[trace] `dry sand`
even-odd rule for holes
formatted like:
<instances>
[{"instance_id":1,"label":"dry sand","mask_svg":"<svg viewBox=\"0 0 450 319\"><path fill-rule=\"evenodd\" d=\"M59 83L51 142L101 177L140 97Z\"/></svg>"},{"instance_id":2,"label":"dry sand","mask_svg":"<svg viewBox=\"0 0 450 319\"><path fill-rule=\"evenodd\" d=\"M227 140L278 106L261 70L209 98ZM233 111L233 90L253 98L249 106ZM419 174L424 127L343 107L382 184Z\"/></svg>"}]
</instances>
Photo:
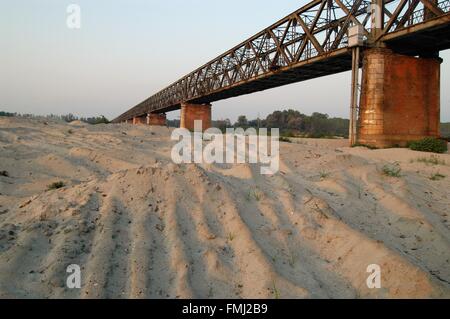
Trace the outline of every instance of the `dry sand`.
<instances>
[{"instance_id":1,"label":"dry sand","mask_svg":"<svg viewBox=\"0 0 450 319\"><path fill-rule=\"evenodd\" d=\"M170 158L170 130L166 128L123 125L90 125L78 123L67 124L40 120L0 118L0 171L7 171L9 176L0 176L0 297L91 298L392 298L408 297L450 298L450 155L437 155L444 163L433 165L416 161L432 155L401 149L375 150L345 147L346 140L297 140L295 144L281 143L281 172L273 177L259 175L258 165L173 165ZM66 266L78 263L82 269L82 290L66 288ZM382 268L382 289L368 289L366 267L376 263ZM383 166L397 161L403 170L400 179L382 175ZM67 187L48 191L47 185L62 180ZM433 182L429 177L438 172L448 177Z\"/></svg>"}]
</instances>

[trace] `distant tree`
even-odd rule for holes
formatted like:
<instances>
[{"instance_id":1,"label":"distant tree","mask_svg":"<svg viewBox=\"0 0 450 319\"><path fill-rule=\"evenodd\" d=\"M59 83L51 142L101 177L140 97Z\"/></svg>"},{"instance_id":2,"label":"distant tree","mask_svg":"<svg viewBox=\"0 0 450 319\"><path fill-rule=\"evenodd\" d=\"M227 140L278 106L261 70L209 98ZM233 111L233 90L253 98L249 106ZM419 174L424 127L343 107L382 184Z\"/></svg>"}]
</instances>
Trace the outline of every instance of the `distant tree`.
<instances>
[{"instance_id":1,"label":"distant tree","mask_svg":"<svg viewBox=\"0 0 450 319\"><path fill-rule=\"evenodd\" d=\"M102 124L109 124L110 122L107 118L102 115L97 117L83 118L79 119L83 122L88 123L93 125Z\"/></svg>"},{"instance_id":2,"label":"distant tree","mask_svg":"<svg viewBox=\"0 0 450 319\"><path fill-rule=\"evenodd\" d=\"M232 126L231 121L228 119L224 119L226 120L222 120L212 121L212 126L219 129L223 132L225 132L227 128L231 128Z\"/></svg>"},{"instance_id":3,"label":"distant tree","mask_svg":"<svg viewBox=\"0 0 450 319\"><path fill-rule=\"evenodd\" d=\"M74 115L70 113L66 115L62 115L61 118L64 121L68 123L78 120L78 119L79 118ZM54 116L57 117L59 116Z\"/></svg>"},{"instance_id":4,"label":"distant tree","mask_svg":"<svg viewBox=\"0 0 450 319\"><path fill-rule=\"evenodd\" d=\"M313 113L310 117L295 110L289 109L290 110L276 111L267 116L266 120L262 121L265 127L270 128L279 128L282 134L286 136L306 135L314 137L329 136L337 136L346 137L348 134L349 121L345 119L335 118L330 118L327 114L317 113ZM253 123L253 121L249 121L253 126L256 127Z\"/></svg>"},{"instance_id":5,"label":"distant tree","mask_svg":"<svg viewBox=\"0 0 450 319\"><path fill-rule=\"evenodd\" d=\"M172 120L167 120L167 124L169 127L178 128L180 127L180 121L179 119L176 119Z\"/></svg>"},{"instance_id":6,"label":"distant tree","mask_svg":"<svg viewBox=\"0 0 450 319\"><path fill-rule=\"evenodd\" d=\"M242 116L239 116L237 121L235 125L235 127L243 128L247 128L249 124L246 116L244 115L240 115Z\"/></svg>"},{"instance_id":7,"label":"distant tree","mask_svg":"<svg viewBox=\"0 0 450 319\"><path fill-rule=\"evenodd\" d=\"M0 116L7 117L12 117L17 116L17 113L12 113L8 112L0 111Z\"/></svg>"}]
</instances>

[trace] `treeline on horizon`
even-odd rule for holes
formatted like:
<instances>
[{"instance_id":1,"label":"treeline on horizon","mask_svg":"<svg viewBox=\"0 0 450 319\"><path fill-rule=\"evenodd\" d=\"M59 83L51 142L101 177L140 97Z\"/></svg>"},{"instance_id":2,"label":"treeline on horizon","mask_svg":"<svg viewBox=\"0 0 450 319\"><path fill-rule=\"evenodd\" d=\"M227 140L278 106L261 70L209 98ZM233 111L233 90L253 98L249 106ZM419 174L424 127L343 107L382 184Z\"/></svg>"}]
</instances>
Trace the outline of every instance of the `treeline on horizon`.
<instances>
[{"instance_id":1,"label":"treeline on horizon","mask_svg":"<svg viewBox=\"0 0 450 319\"><path fill-rule=\"evenodd\" d=\"M266 129L276 128L280 129L280 135L287 137L292 137L299 136L316 138L325 137L340 137L344 138L348 137L349 125L349 120L340 118L331 118L328 114L314 113L309 116L295 110L290 109L282 111L276 111L269 115L264 119L254 119L250 120L244 115L239 116L237 121L233 124L229 119L212 121L212 126L224 131L228 128L241 128L245 129L252 128L268 128ZM167 125L174 127L179 127L180 120L169 120Z\"/></svg>"},{"instance_id":2,"label":"treeline on horizon","mask_svg":"<svg viewBox=\"0 0 450 319\"><path fill-rule=\"evenodd\" d=\"M340 137L347 138L349 129L349 120L341 118L333 118L326 114L316 112L309 116L295 110L275 111L264 119L258 119L248 120L245 115L240 116L236 122L232 123L229 119L212 121L213 126L223 131L227 128L242 128L246 129L251 128L269 128L279 128L282 135L288 137L302 136L307 137ZM69 123L77 120L91 124L109 124L110 122L105 116L85 117L78 117L72 114L60 115L43 115L23 114L0 111L0 116L9 117L38 118L45 119L60 120ZM441 123L441 137L450 138L450 123ZM181 121L177 120L168 120L167 124L172 127L179 127Z\"/></svg>"},{"instance_id":3,"label":"treeline on horizon","mask_svg":"<svg viewBox=\"0 0 450 319\"><path fill-rule=\"evenodd\" d=\"M212 121L212 126L225 132L226 128L269 128L279 128L281 136L288 137L309 137L313 138L336 137L348 138L349 132L349 119L331 117L327 114L320 113L316 112L309 116L295 110L290 109L282 111L276 111L271 114L265 119L259 119L249 120L243 115L239 116L238 120L233 124L229 119ZM450 123L441 123L441 136L445 138L450 138ZM172 127L179 127L181 121L177 120L168 120L168 125Z\"/></svg>"},{"instance_id":4,"label":"treeline on horizon","mask_svg":"<svg viewBox=\"0 0 450 319\"><path fill-rule=\"evenodd\" d=\"M79 121L90 124L94 125L99 124L108 124L111 122L107 118L102 115L94 117L79 117L72 114L60 115L56 115L52 114L48 115L40 115L26 114L12 113L8 112L0 111L0 116L11 117L34 118L44 119L59 120L69 123L75 121Z\"/></svg>"}]
</instances>

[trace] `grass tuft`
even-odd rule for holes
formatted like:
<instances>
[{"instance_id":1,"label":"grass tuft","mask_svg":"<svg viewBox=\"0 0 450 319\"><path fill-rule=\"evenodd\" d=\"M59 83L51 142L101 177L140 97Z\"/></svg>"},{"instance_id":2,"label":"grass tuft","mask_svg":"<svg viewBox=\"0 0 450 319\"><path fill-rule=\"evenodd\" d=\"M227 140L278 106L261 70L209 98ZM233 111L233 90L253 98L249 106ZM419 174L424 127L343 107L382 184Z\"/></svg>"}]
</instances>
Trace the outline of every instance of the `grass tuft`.
<instances>
[{"instance_id":1,"label":"grass tuft","mask_svg":"<svg viewBox=\"0 0 450 319\"><path fill-rule=\"evenodd\" d=\"M323 171L322 170L319 174L320 178L323 179L327 179L330 175L330 173Z\"/></svg>"},{"instance_id":2,"label":"grass tuft","mask_svg":"<svg viewBox=\"0 0 450 319\"><path fill-rule=\"evenodd\" d=\"M433 174L430 178L430 180L434 181L438 181L443 179L447 177L446 176L439 173L435 173L437 174Z\"/></svg>"},{"instance_id":3,"label":"grass tuft","mask_svg":"<svg viewBox=\"0 0 450 319\"><path fill-rule=\"evenodd\" d=\"M48 184L47 190L54 190L59 189L65 187L65 183L61 181L57 181L59 182L55 182L49 185Z\"/></svg>"},{"instance_id":4,"label":"grass tuft","mask_svg":"<svg viewBox=\"0 0 450 319\"><path fill-rule=\"evenodd\" d=\"M432 157L422 157L417 159L416 161L422 163L424 163L428 165L446 165L446 162L443 160L439 159L439 157L434 155L430 156Z\"/></svg>"},{"instance_id":5,"label":"grass tuft","mask_svg":"<svg viewBox=\"0 0 450 319\"><path fill-rule=\"evenodd\" d=\"M247 201L251 201L251 200L253 197L256 201L260 201L263 197L264 196L263 192L256 187L248 192L246 196Z\"/></svg>"},{"instance_id":6,"label":"grass tuft","mask_svg":"<svg viewBox=\"0 0 450 319\"><path fill-rule=\"evenodd\" d=\"M273 293L275 299L280 299L280 294L276 286L276 284L274 280L273 283L272 293Z\"/></svg>"},{"instance_id":7,"label":"grass tuft","mask_svg":"<svg viewBox=\"0 0 450 319\"><path fill-rule=\"evenodd\" d=\"M292 143L292 140L289 138L282 136L279 137L279 142Z\"/></svg>"},{"instance_id":8,"label":"grass tuft","mask_svg":"<svg viewBox=\"0 0 450 319\"><path fill-rule=\"evenodd\" d=\"M399 164L397 163L389 165L384 165L382 171L385 176L387 176L397 178L401 177L401 168Z\"/></svg>"},{"instance_id":9,"label":"grass tuft","mask_svg":"<svg viewBox=\"0 0 450 319\"><path fill-rule=\"evenodd\" d=\"M4 170L5 171L0 171L0 176L9 177L9 173L8 172Z\"/></svg>"}]
</instances>

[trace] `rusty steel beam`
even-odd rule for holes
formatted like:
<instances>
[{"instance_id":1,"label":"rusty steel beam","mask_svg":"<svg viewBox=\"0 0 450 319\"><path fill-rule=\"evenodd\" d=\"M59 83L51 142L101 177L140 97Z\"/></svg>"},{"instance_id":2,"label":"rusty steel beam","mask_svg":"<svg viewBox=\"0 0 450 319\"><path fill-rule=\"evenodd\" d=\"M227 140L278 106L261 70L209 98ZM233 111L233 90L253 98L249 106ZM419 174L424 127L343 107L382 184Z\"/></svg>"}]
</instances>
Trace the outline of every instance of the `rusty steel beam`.
<instances>
[{"instance_id":1,"label":"rusty steel beam","mask_svg":"<svg viewBox=\"0 0 450 319\"><path fill-rule=\"evenodd\" d=\"M347 30L351 25L362 25L367 45L371 46L381 42L394 43L397 38L402 39L403 35L449 25L450 0L387 0L383 1L384 25L379 35L371 30L371 0L314 0L301 8L189 74L131 109L117 118L112 122L120 122L149 113L163 113L178 109L183 102L208 103L223 99L344 71L351 69L351 52L348 48Z\"/></svg>"}]
</instances>

